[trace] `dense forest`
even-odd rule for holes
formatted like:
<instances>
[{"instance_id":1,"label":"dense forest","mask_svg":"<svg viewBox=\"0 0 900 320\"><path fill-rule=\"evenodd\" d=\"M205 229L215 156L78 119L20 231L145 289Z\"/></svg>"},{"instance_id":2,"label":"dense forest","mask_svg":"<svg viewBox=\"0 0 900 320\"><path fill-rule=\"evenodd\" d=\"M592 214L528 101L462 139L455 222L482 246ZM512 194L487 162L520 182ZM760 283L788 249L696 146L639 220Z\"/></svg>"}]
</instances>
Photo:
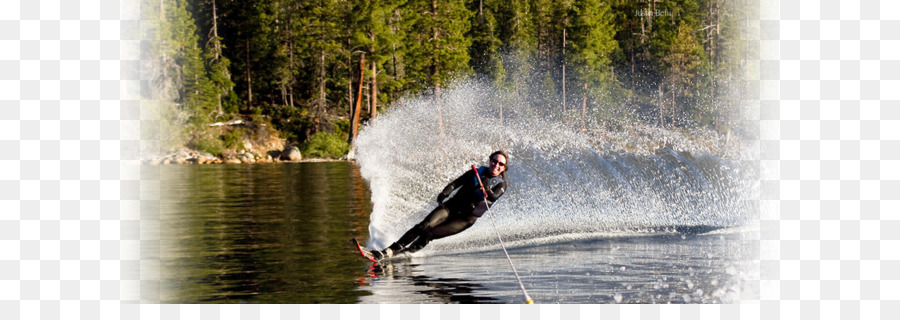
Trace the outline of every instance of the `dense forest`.
<instances>
[{"instance_id":1,"label":"dense forest","mask_svg":"<svg viewBox=\"0 0 900 320\"><path fill-rule=\"evenodd\" d=\"M591 123L612 129L624 123L641 123L667 127L702 127L721 132L730 131L728 119L740 100L747 48L745 0L295 0L150 0L144 2L143 15L157 22L143 31L149 40L144 61L151 61L145 95L165 104L165 121L195 147L203 150L203 129L206 124L242 118L269 123L288 141L299 145L316 138L347 143L357 133L359 122L373 118L407 95L437 96L456 80L473 78L515 92L524 87L540 87L540 94L527 96L527 103L543 106L544 111L575 119L595 118ZM214 136L218 143L227 142L227 136ZM438 98L435 111L441 112Z\"/></svg>"}]
</instances>

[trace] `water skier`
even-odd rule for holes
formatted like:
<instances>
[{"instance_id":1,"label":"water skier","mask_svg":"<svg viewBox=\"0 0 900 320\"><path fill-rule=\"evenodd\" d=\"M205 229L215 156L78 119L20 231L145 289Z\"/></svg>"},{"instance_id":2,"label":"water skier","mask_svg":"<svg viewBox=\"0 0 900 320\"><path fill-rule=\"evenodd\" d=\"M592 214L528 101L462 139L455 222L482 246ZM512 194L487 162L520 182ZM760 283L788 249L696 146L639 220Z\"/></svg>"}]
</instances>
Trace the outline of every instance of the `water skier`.
<instances>
[{"instance_id":1,"label":"water skier","mask_svg":"<svg viewBox=\"0 0 900 320\"><path fill-rule=\"evenodd\" d=\"M431 241L459 233L472 226L478 218L482 216L491 204L497 200L506 191L506 172L508 168L508 156L505 152L497 150L489 156L490 166L478 168L478 176L473 170L469 170L458 178L449 183L437 197L438 206L419 223L408 231L398 240L384 250L371 252L377 260L390 258L394 255L406 252L412 253L423 248ZM459 189L453 197L447 198L453 191ZM479 183L479 175L484 188L484 194Z\"/></svg>"}]
</instances>

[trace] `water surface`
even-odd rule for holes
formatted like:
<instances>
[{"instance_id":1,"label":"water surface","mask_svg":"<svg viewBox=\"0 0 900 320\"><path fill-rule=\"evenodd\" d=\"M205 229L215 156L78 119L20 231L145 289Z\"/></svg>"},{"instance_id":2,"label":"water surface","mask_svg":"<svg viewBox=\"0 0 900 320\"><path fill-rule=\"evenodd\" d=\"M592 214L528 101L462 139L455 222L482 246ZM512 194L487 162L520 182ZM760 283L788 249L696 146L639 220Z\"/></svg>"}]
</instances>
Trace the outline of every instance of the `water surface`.
<instances>
[{"instance_id":1,"label":"water surface","mask_svg":"<svg viewBox=\"0 0 900 320\"><path fill-rule=\"evenodd\" d=\"M439 240L415 256L398 258L388 264L375 265L359 258L349 241L352 236L364 241L368 236L371 194L353 162L323 162L278 164L150 167L162 176L160 261L162 278L161 303L523 303L523 295L497 242L471 247L448 246ZM601 233L516 241L508 239L509 251L525 287L537 303L711 303L732 302L756 295L752 270L759 267L753 257L757 249L753 231L745 228L675 228L638 234ZM491 221L483 218L475 226L492 231Z\"/></svg>"},{"instance_id":2,"label":"water surface","mask_svg":"<svg viewBox=\"0 0 900 320\"><path fill-rule=\"evenodd\" d=\"M355 166L347 162L312 162L245 165L167 166L159 168L164 181L161 205L161 243L162 303L355 303L367 292L357 290L356 277L363 264L349 249L350 237L367 237L368 214L371 210L370 195Z\"/></svg>"}]
</instances>

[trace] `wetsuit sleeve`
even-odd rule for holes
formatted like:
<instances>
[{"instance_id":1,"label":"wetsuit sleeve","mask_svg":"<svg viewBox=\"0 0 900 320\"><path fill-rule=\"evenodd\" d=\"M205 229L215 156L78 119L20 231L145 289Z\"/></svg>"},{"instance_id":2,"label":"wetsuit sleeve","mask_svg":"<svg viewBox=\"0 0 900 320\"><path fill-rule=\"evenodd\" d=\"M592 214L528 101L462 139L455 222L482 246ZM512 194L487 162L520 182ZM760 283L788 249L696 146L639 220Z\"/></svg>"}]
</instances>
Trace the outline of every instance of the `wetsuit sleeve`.
<instances>
[{"instance_id":1,"label":"wetsuit sleeve","mask_svg":"<svg viewBox=\"0 0 900 320\"><path fill-rule=\"evenodd\" d=\"M451 194L453 190L463 185L463 182L466 181L465 177L470 174L467 172L462 175L456 179L450 182L439 195L439 199L441 199L445 198Z\"/></svg>"},{"instance_id":2,"label":"wetsuit sleeve","mask_svg":"<svg viewBox=\"0 0 900 320\"><path fill-rule=\"evenodd\" d=\"M490 188L486 188L485 190L487 193L487 198L490 202L494 202L495 201L505 192L506 186L506 182L501 180L501 182L497 183L492 187Z\"/></svg>"}]
</instances>

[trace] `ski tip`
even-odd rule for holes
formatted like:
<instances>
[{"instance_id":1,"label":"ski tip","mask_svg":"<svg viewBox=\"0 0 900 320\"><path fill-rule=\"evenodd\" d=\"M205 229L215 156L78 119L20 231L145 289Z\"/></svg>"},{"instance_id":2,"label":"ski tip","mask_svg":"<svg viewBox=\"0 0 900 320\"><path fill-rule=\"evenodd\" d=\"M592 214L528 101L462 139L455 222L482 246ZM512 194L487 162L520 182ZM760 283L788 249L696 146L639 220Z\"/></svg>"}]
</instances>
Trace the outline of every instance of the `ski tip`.
<instances>
[{"instance_id":1,"label":"ski tip","mask_svg":"<svg viewBox=\"0 0 900 320\"><path fill-rule=\"evenodd\" d=\"M363 248L355 238L352 238L351 241L355 244L358 251L364 258L372 262L377 262L377 258L376 260L373 255L367 249Z\"/></svg>"}]
</instances>

